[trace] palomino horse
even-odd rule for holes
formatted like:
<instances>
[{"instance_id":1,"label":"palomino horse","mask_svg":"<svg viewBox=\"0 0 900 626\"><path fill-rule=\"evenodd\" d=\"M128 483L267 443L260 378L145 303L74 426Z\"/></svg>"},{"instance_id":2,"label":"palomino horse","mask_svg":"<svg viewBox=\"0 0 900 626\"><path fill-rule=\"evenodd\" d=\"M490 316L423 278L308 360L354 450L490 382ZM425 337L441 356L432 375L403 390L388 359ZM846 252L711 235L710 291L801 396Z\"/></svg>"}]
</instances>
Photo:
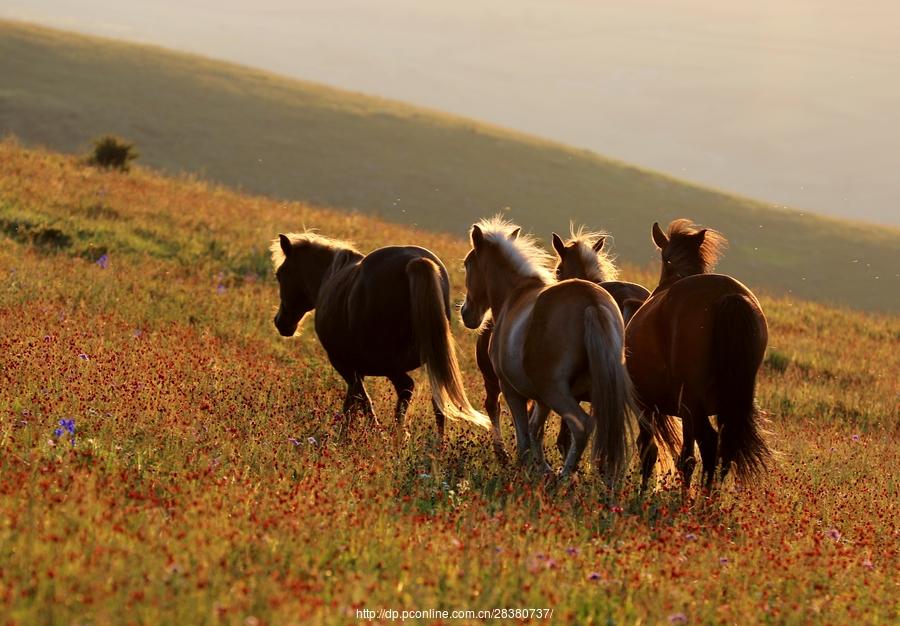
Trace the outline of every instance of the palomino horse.
<instances>
[{"instance_id":1,"label":"palomino horse","mask_svg":"<svg viewBox=\"0 0 900 626\"><path fill-rule=\"evenodd\" d=\"M565 243L557 233L552 233L552 245L558 256L554 275L558 281L569 279L582 279L598 284L612 295L621 311L625 325L651 292L639 284L614 280L619 275L612 258L604 249L607 234L602 232L592 232L580 227L576 230L571 226L569 238ZM502 443L499 402L500 383L491 363L489 353L493 322L489 318L483 326L476 343L476 360L483 378L485 391L485 409L492 422L495 451L504 461L506 457ZM556 444L561 455L565 458L571 439L566 422L562 420Z\"/></svg>"},{"instance_id":2,"label":"palomino horse","mask_svg":"<svg viewBox=\"0 0 900 626\"><path fill-rule=\"evenodd\" d=\"M682 417L682 446L678 461L687 491L696 462L693 451L695 439L699 444L707 489L712 486L717 465L721 460L723 477L732 465L740 479L748 479L764 469L770 453L760 431L760 416L754 401L756 378L767 344L767 323L758 301L746 286L728 276L709 273L727 242L719 232L699 228L686 219L673 220L666 234L654 223L651 236L661 252L661 273L658 287L630 321L626 332L627 360L640 408L650 417L657 436L671 447L676 446L673 425L667 415ZM651 430L643 419L639 438L644 486L652 471L657 451ZM709 416L716 415L717 432L710 422Z\"/></svg>"},{"instance_id":3,"label":"palomino horse","mask_svg":"<svg viewBox=\"0 0 900 626\"><path fill-rule=\"evenodd\" d=\"M300 320L310 311L316 308L315 331L333 366L349 386L343 408L344 413L360 412L374 419L372 404L363 384L365 376L386 376L393 384L398 396L394 418L401 424L413 393L414 381L407 373L425 364L429 378L438 432L443 435L445 416L465 419L486 428L491 424L486 417L472 408L465 394L450 332L449 280L445 267L432 252L416 246L390 246L363 255L350 244L307 232L302 234L278 235L271 248L280 290L280 306L273 323L283 336L294 336Z\"/></svg>"},{"instance_id":4,"label":"palomino horse","mask_svg":"<svg viewBox=\"0 0 900 626\"><path fill-rule=\"evenodd\" d=\"M471 233L472 248L465 258L467 296L460 312L467 328L479 328L489 310L494 323L489 357L513 417L519 462L524 461L530 448L536 462L549 472L543 449L544 422L550 410L556 411L567 422L573 441L565 460L562 474L567 477L575 468L596 425L592 454L596 466L601 465L606 484L612 487L625 467L632 387L624 363L624 327L619 309L609 293L590 282L579 280L556 282L547 266L549 257L530 236L519 236L520 229L499 217L474 224ZM593 408L590 416L581 407L577 399L589 393ZM535 401L534 414L529 424L528 399Z\"/></svg>"}]
</instances>

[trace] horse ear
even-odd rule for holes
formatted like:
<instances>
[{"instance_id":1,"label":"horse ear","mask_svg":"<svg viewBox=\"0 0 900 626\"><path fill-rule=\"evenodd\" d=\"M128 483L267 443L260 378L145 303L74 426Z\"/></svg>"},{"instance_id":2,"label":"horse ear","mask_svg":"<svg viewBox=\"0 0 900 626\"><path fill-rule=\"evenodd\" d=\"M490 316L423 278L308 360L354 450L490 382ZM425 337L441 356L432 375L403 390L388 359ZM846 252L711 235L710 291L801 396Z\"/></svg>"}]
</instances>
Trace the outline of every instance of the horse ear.
<instances>
[{"instance_id":1,"label":"horse ear","mask_svg":"<svg viewBox=\"0 0 900 626\"><path fill-rule=\"evenodd\" d=\"M593 244L592 248L595 253L599 253L602 249L604 245L606 237L603 236L598 238L598 240Z\"/></svg>"},{"instance_id":2,"label":"horse ear","mask_svg":"<svg viewBox=\"0 0 900 626\"><path fill-rule=\"evenodd\" d=\"M472 226L471 235L471 241L474 249L479 250L482 246L484 242L484 236L482 231L480 227L476 224Z\"/></svg>"},{"instance_id":3,"label":"horse ear","mask_svg":"<svg viewBox=\"0 0 900 626\"><path fill-rule=\"evenodd\" d=\"M292 244L290 240L287 236L283 234L279 234L280 245L283 252L286 258L290 256L292 251Z\"/></svg>"},{"instance_id":4,"label":"horse ear","mask_svg":"<svg viewBox=\"0 0 900 626\"><path fill-rule=\"evenodd\" d=\"M698 247L699 246L703 244L703 243L708 229L704 228L696 233L694 236L696 238Z\"/></svg>"},{"instance_id":5,"label":"horse ear","mask_svg":"<svg viewBox=\"0 0 900 626\"><path fill-rule=\"evenodd\" d=\"M565 245L563 241L559 235L555 231L552 235L552 243L553 247L561 258L562 258L565 252Z\"/></svg>"},{"instance_id":6,"label":"horse ear","mask_svg":"<svg viewBox=\"0 0 900 626\"><path fill-rule=\"evenodd\" d=\"M508 239L512 241L516 240L518 237L520 233L521 229L521 227L517 227L508 235Z\"/></svg>"},{"instance_id":7,"label":"horse ear","mask_svg":"<svg viewBox=\"0 0 900 626\"><path fill-rule=\"evenodd\" d=\"M661 249L665 247L669 242L668 238L663 232L659 226L658 222L654 222L652 229L652 238L657 247Z\"/></svg>"}]
</instances>

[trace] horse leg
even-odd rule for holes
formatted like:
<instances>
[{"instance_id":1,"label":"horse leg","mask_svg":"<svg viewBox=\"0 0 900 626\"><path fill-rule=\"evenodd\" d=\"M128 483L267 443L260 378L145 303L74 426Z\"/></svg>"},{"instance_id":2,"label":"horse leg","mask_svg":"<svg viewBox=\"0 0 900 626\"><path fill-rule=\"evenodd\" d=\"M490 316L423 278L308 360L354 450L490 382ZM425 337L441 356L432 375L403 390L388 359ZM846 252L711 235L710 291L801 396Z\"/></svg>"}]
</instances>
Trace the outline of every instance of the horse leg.
<instances>
[{"instance_id":1,"label":"horse leg","mask_svg":"<svg viewBox=\"0 0 900 626\"><path fill-rule=\"evenodd\" d=\"M485 396L484 408L492 423L492 434L494 451L501 464L506 464L508 461L508 456L503 445L500 417L500 406L499 402L500 390L500 385L496 377L489 377L483 374L484 378Z\"/></svg>"},{"instance_id":2,"label":"horse leg","mask_svg":"<svg viewBox=\"0 0 900 626\"><path fill-rule=\"evenodd\" d=\"M435 417L436 426L438 434L438 439L442 444L444 440L445 424L445 416L437 402L432 399L432 404Z\"/></svg>"},{"instance_id":3,"label":"horse leg","mask_svg":"<svg viewBox=\"0 0 900 626\"><path fill-rule=\"evenodd\" d=\"M703 472L705 480L705 486L708 491L712 490L714 480L719 459L718 456L718 434L711 424L708 417L703 414L697 414L694 419L703 468Z\"/></svg>"},{"instance_id":4,"label":"horse leg","mask_svg":"<svg viewBox=\"0 0 900 626\"><path fill-rule=\"evenodd\" d=\"M561 416L566 423L571 434L571 444L568 448L561 474L563 478L570 476L577 468L578 464L593 430L594 422L591 416L583 410L577 400L566 391L561 390L548 395L545 399L547 405Z\"/></svg>"},{"instance_id":5,"label":"horse leg","mask_svg":"<svg viewBox=\"0 0 900 626\"><path fill-rule=\"evenodd\" d=\"M647 411L643 411L639 425L639 434L637 440L641 462L641 493L646 492L647 487L655 466L658 459L658 447L654 439L652 422L653 418L653 414Z\"/></svg>"},{"instance_id":6,"label":"horse leg","mask_svg":"<svg viewBox=\"0 0 900 626\"><path fill-rule=\"evenodd\" d=\"M692 476L696 465L696 460L694 456L694 448L695 442L693 424L693 415L690 410L686 410L682 407L682 447L677 464L678 469L682 473L683 487L685 495L689 494Z\"/></svg>"},{"instance_id":7,"label":"horse leg","mask_svg":"<svg viewBox=\"0 0 900 626\"><path fill-rule=\"evenodd\" d=\"M565 420L561 420L559 431L556 441L556 447L563 459L565 459L569 448L571 444L571 434Z\"/></svg>"},{"instance_id":8,"label":"horse leg","mask_svg":"<svg viewBox=\"0 0 900 626\"><path fill-rule=\"evenodd\" d=\"M388 377L393 385L398 396L394 414L396 425L403 426L404 419L414 391L415 384L412 378L406 372L401 372Z\"/></svg>"},{"instance_id":9,"label":"horse leg","mask_svg":"<svg viewBox=\"0 0 900 626\"><path fill-rule=\"evenodd\" d=\"M508 384L504 384L501 380L501 389L512 415L516 434L517 459L520 464L524 463L529 453L530 445L528 403L526 398Z\"/></svg>"},{"instance_id":10,"label":"horse leg","mask_svg":"<svg viewBox=\"0 0 900 626\"><path fill-rule=\"evenodd\" d=\"M552 469L546 460L543 446L545 426L546 419L549 415L550 411L549 407L539 402L534 401L529 421L529 434L533 459L538 468L545 474L552 474Z\"/></svg>"},{"instance_id":11,"label":"horse leg","mask_svg":"<svg viewBox=\"0 0 900 626\"><path fill-rule=\"evenodd\" d=\"M352 415L357 412L377 423L377 419L369 397L363 383L364 378L355 372L346 370L338 369L339 374L343 377L348 386L347 392L342 410L345 420L349 420Z\"/></svg>"}]
</instances>

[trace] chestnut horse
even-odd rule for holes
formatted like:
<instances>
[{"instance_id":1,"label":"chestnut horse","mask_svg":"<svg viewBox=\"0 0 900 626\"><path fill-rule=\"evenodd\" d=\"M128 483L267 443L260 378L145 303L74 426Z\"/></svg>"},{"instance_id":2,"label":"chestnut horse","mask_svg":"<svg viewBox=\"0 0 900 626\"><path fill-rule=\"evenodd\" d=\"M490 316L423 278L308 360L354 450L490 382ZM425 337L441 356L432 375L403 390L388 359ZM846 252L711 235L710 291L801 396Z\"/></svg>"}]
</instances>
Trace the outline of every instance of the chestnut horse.
<instances>
[{"instance_id":1,"label":"chestnut horse","mask_svg":"<svg viewBox=\"0 0 900 626\"><path fill-rule=\"evenodd\" d=\"M639 284L614 280L619 275L612 258L603 248L608 233L587 231L583 226L576 229L570 227L570 237L565 243L559 235L552 233L552 245L557 254L557 263L554 274L557 280L580 279L597 283L612 295L621 311L625 325L651 292ZM506 455L502 442L499 401L500 391L499 379L490 361L489 350L493 322L489 318L483 326L476 342L476 360L484 381L485 395L485 409L492 422L495 452L501 460L506 460ZM563 458L565 458L571 438L566 422L562 421L557 439L556 446Z\"/></svg>"},{"instance_id":2,"label":"chestnut horse","mask_svg":"<svg viewBox=\"0 0 900 626\"><path fill-rule=\"evenodd\" d=\"M393 383L398 397L395 410L397 424L402 422L414 390L414 381L407 373L425 364L429 378L438 433L443 436L445 416L465 419L488 429L490 421L471 407L465 393L450 331L449 279L444 265L432 252L416 246L390 246L363 255L350 244L307 232L302 234L280 235L270 248L280 289L280 306L273 322L282 336L293 336L304 315L315 309L315 331L333 366L346 382L348 387L343 409L345 415L360 412L374 419L374 410L364 386L364 376L385 376Z\"/></svg>"},{"instance_id":3,"label":"chestnut horse","mask_svg":"<svg viewBox=\"0 0 900 626\"><path fill-rule=\"evenodd\" d=\"M688 491L695 465L694 442L699 442L706 487L711 489L719 461L723 477L732 465L741 480L750 479L764 469L770 453L760 431L761 418L754 401L757 374L766 349L768 333L766 320L756 296L745 286L730 276L709 273L728 241L717 231L698 227L685 218L671 222L666 235L655 223L651 234L662 255L659 285L631 320L626 330L627 362L639 405L648 420L642 420L639 441L644 486L654 465L657 449L647 421L651 421L658 437L673 447L677 444L668 414L682 417L682 445L677 464L684 477L684 488ZM708 418L715 414L718 433Z\"/></svg>"},{"instance_id":4,"label":"chestnut horse","mask_svg":"<svg viewBox=\"0 0 900 626\"><path fill-rule=\"evenodd\" d=\"M556 281L547 266L550 258L530 236L520 236L520 229L499 217L473 224L471 235L472 248L465 258L467 296L460 312L467 328L479 329L489 311L494 323L489 359L499 378L500 387L513 416L519 462L524 461L530 450L537 465L549 472L543 449L544 422L551 409L561 415L573 435L562 472L567 477L575 468L595 428L592 457L596 468L601 466L606 485L613 487L625 469L631 400L631 384L624 363L624 325L618 307L610 294L593 283L581 280ZM592 402L591 415L582 409L577 399L588 394ZM535 410L529 423L528 400L535 401Z\"/></svg>"}]
</instances>

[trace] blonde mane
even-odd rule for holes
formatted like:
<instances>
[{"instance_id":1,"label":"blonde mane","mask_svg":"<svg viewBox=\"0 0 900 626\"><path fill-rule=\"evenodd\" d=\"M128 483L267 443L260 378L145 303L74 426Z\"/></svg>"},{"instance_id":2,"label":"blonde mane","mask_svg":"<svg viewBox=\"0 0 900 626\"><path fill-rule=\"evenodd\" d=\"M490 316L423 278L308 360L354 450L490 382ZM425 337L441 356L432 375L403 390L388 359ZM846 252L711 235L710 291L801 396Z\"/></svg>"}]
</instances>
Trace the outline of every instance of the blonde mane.
<instances>
[{"instance_id":1,"label":"blonde mane","mask_svg":"<svg viewBox=\"0 0 900 626\"><path fill-rule=\"evenodd\" d=\"M550 267L554 259L539 244L536 238L530 234L520 234L514 239L509 239L509 235L519 227L500 215L489 218L482 219L477 224L484 236L485 240L495 245L518 273L523 276L538 278L547 285L555 281Z\"/></svg>"},{"instance_id":2,"label":"blonde mane","mask_svg":"<svg viewBox=\"0 0 900 626\"><path fill-rule=\"evenodd\" d=\"M331 250L337 252L343 251L358 254L360 254L352 242L327 237L319 234L312 230L306 230L301 233L288 233L285 235L291 242L292 247L296 247L302 245L307 245L323 249ZM283 250L281 249L280 238L275 238L269 247L273 268L277 271L280 266L284 263L285 257Z\"/></svg>"},{"instance_id":3,"label":"blonde mane","mask_svg":"<svg viewBox=\"0 0 900 626\"><path fill-rule=\"evenodd\" d=\"M614 257L608 253L606 244L598 253L594 251L593 247L601 238L606 239L610 235L604 231L589 231L582 225L575 229L574 223L570 223L570 237L566 245L576 247L581 258L588 279L598 283L618 279L619 272L614 262Z\"/></svg>"}]
</instances>

